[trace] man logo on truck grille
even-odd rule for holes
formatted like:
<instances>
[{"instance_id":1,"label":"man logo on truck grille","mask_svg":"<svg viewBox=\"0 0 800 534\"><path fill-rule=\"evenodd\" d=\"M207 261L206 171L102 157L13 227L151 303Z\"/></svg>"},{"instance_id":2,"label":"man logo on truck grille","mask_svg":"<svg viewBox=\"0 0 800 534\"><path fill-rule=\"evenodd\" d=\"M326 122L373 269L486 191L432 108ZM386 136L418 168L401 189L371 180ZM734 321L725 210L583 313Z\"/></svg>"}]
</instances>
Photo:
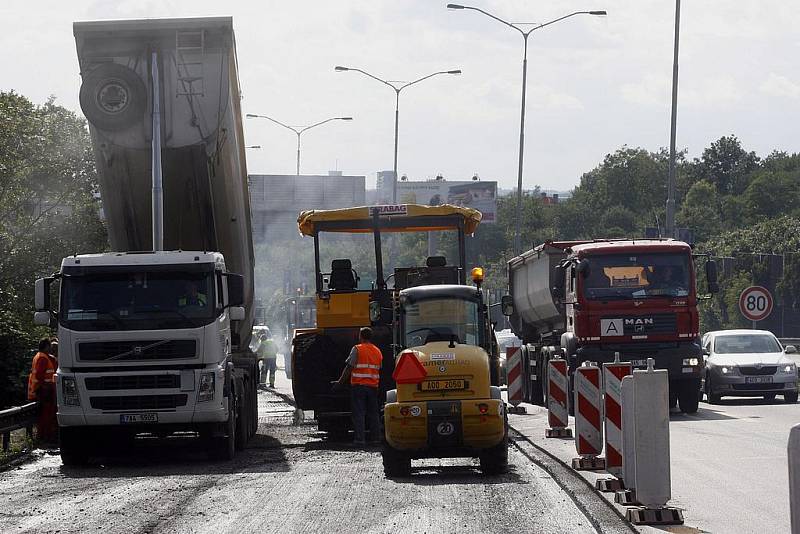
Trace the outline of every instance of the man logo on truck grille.
<instances>
[{"instance_id":1,"label":"man logo on truck grille","mask_svg":"<svg viewBox=\"0 0 800 534\"><path fill-rule=\"evenodd\" d=\"M439 423L437 427L437 431L439 435L444 436L452 435L455 429L453 424L447 421L442 421L444 422Z\"/></svg>"},{"instance_id":2,"label":"man logo on truck grille","mask_svg":"<svg viewBox=\"0 0 800 534\"><path fill-rule=\"evenodd\" d=\"M133 353L136 355L141 355L143 351L143 348L140 346L135 346L133 349Z\"/></svg>"}]
</instances>

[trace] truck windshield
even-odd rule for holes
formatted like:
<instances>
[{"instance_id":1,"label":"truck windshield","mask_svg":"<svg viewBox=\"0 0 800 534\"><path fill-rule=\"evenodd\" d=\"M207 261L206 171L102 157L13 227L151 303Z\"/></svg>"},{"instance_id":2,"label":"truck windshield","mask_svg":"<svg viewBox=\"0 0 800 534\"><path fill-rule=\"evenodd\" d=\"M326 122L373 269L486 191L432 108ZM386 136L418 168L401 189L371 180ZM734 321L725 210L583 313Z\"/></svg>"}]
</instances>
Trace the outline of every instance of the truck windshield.
<instances>
[{"instance_id":1,"label":"truck windshield","mask_svg":"<svg viewBox=\"0 0 800 534\"><path fill-rule=\"evenodd\" d=\"M583 280L584 295L589 299L597 300L666 297L687 297L690 291L690 266L688 254L655 253L653 254L624 254L588 257L588 274Z\"/></svg>"},{"instance_id":2,"label":"truck windshield","mask_svg":"<svg viewBox=\"0 0 800 534\"><path fill-rule=\"evenodd\" d=\"M426 299L405 306L403 310L404 318L404 338L406 347L420 346L435 341L454 341L458 343L478 346L482 345L478 306L477 302L461 299Z\"/></svg>"},{"instance_id":3,"label":"truck windshield","mask_svg":"<svg viewBox=\"0 0 800 534\"><path fill-rule=\"evenodd\" d=\"M141 271L136 273L123 272L70 275L64 277L61 291L60 322L67 328L84 331L91 330L146 330L200 327L214 320L216 305L213 273L209 272Z\"/></svg>"}]
</instances>

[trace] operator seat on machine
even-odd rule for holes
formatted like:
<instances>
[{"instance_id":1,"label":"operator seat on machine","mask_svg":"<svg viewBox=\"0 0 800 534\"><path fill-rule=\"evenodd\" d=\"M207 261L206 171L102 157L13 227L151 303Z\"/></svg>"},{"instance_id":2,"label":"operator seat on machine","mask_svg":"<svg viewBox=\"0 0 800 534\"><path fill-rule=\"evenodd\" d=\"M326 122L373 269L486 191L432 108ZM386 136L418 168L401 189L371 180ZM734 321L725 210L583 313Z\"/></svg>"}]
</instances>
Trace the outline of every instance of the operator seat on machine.
<instances>
[{"instance_id":1,"label":"operator seat on machine","mask_svg":"<svg viewBox=\"0 0 800 534\"><path fill-rule=\"evenodd\" d=\"M358 277L356 272L352 268L351 260L347 259L334 259L331 264L331 271L328 286L328 290L355 290L357 286Z\"/></svg>"},{"instance_id":2,"label":"operator seat on machine","mask_svg":"<svg viewBox=\"0 0 800 534\"><path fill-rule=\"evenodd\" d=\"M431 256L426 259L426 266L430 268L433 267L445 267L447 264L446 258L443 256Z\"/></svg>"}]
</instances>

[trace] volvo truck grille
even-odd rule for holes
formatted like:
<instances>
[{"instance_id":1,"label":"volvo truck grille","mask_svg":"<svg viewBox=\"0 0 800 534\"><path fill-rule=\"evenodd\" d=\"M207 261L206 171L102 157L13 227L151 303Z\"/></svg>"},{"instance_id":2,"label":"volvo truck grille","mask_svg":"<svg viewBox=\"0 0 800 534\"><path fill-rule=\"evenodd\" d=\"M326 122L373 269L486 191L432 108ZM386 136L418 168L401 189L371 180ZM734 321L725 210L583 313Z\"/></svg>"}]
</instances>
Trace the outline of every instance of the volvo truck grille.
<instances>
[{"instance_id":1,"label":"volvo truck grille","mask_svg":"<svg viewBox=\"0 0 800 534\"><path fill-rule=\"evenodd\" d=\"M83 361L129 361L186 359L194 358L196 354L196 340L136 340L134 341L85 342L78 344L78 358Z\"/></svg>"}]
</instances>

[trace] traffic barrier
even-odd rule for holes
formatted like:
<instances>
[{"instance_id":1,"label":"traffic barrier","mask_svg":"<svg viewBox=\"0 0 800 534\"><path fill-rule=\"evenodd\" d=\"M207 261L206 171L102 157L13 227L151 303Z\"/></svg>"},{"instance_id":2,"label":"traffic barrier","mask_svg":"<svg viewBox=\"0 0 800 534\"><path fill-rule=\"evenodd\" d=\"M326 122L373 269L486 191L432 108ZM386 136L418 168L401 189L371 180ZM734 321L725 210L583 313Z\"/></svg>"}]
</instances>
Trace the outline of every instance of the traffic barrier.
<instances>
[{"instance_id":1,"label":"traffic barrier","mask_svg":"<svg viewBox=\"0 0 800 534\"><path fill-rule=\"evenodd\" d=\"M632 373L632 365L628 362L620 362L618 351L613 363L603 363L604 428L606 470L616 478L596 480L596 488L601 491L610 492L625 489L621 480L622 474L622 453L623 449L622 436L622 379Z\"/></svg>"},{"instance_id":2,"label":"traffic barrier","mask_svg":"<svg viewBox=\"0 0 800 534\"><path fill-rule=\"evenodd\" d=\"M27 437L32 439L33 435L33 428L38 412L39 407L37 402L32 402L24 405L7 409L0 412L0 435L2 435L2 449L5 453L9 449L11 432L15 430L25 428Z\"/></svg>"},{"instance_id":3,"label":"traffic barrier","mask_svg":"<svg viewBox=\"0 0 800 534\"><path fill-rule=\"evenodd\" d=\"M637 504L635 493L635 473L636 465L634 461L634 412L632 408L634 401L634 389L633 376L629 375L622 379L621 383L622 415L622 429L623 455L622 480L625 489L616 492L615 497L615 502L624 506L629 506Z\"/></svg>"},{"instance_id":4,"label":"traffic barrier","mask_svg":"<svg viewBox=\"0 0 800 534\"><path fill-rule=\"evenodd\" d=\"M569 395L568 380L568 368L567 361L557 356L553 359L549 360L548 364L547 383L548 391L547 402L549 427L545 434L547 438L573 438L572 430L568 426L569 421L568 410Z\"/></svg>"},{"instance_id":5,"label":"traffic barrier","mask_svg":"<svg viewBox=\"0 0 800 534\"><path fill-rule=\"evenodd\" d=\"M572 459L572 468L579 470L601 470L605 468L605 461L600 455L603 447L602 432L602 399L600 387L600 369L595 363L585 362L582 366L577 368L574 375L574 385L576 449L579 457Z\"/></svg>"},{"instance_id":6,"label":"traffic barrier","mask_svg":"<svg viewBox=\"0 0 800 534\"><path fill-rule=\"evenodd\" d=\"M800 534L800 424L793 426L789 434L788 447L789 491L790 503L791 525L791 534Z\"/></svg>"},{"instance_id":7,"label":"traffic barrier","mask_svg":"<svg viewBox=\"0 0 800 534\"><path fill-rule=\"evenodd\" d=\"M507 380L508 384L507 388L508 402L513 406L507 410L510 413L526 413L525 407L518 406L524 399L523 384L523 370L521 354L519 347L509 347L506 352L506 358Z\"/></svg>"},{"instance_id":8,"label":"traffic barrier","mask_svg":"<svg viewBox=\"0 0 800 534\"><path fill-rule=\"evenodd\" d=\"M634 524L653 524L666 525L683 524L682 511L665 505L671 499L669 424L669 382L667 370L654 370L654 359L648 357L646 370L637 370L633 372L632 377L623 379L623 404L625 412L632 411L632 455L625 450L623 463L631 457L634 468L632 475L634 480L635 497L641 506L629 508L625 517ZM624 385L627 380L632 380L633 390L632 399L625 397ZM630 419L626 417L622 430L627 434L626 422ZM629 444L623 439L623 447ZM633 404L626 404L629 400L633 400Z\"/></svg>"}]
</instances>

